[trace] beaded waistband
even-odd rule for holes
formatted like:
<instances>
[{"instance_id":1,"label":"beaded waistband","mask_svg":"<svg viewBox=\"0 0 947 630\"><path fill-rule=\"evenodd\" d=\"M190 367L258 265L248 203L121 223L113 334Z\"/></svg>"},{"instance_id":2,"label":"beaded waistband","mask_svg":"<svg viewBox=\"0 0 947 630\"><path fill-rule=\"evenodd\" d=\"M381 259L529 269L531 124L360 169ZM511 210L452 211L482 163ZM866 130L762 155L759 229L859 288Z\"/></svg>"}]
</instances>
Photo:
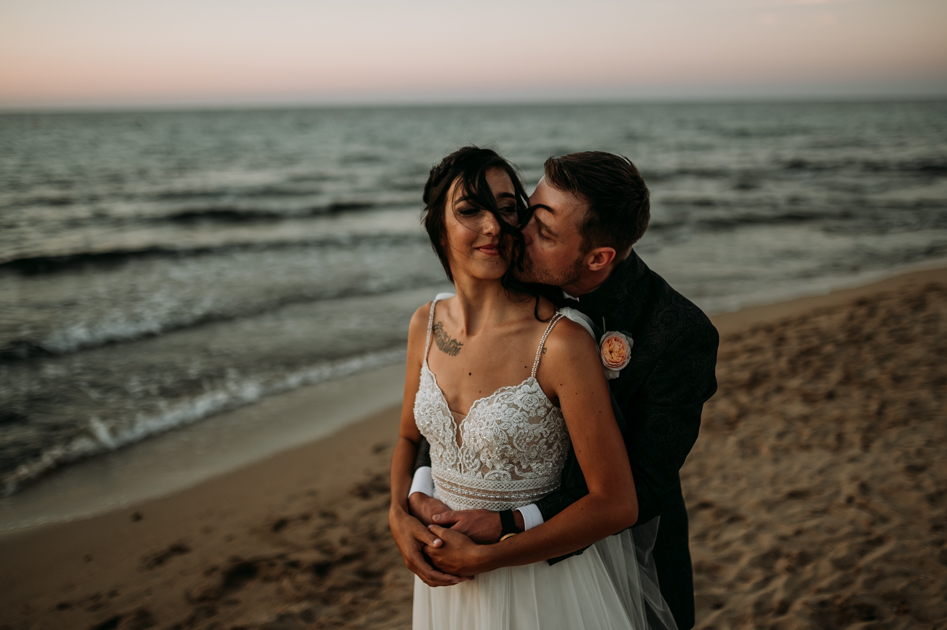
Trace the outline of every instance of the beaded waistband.
<instances>
[{"instance_id":1,"label":"beaded waistband","mask_svg":"<svg viewBox=\"0 0 947 630\"><path fill-rule=\"evenodd\" d=\"M558 475L554 478L533 478L517 480L467 477L450 470L445 470L434 467L432 473L438 497L453 509L485 509L496 511L518 507L532 503L559 487L560 479Z\"/></svg>"}]
</instances>

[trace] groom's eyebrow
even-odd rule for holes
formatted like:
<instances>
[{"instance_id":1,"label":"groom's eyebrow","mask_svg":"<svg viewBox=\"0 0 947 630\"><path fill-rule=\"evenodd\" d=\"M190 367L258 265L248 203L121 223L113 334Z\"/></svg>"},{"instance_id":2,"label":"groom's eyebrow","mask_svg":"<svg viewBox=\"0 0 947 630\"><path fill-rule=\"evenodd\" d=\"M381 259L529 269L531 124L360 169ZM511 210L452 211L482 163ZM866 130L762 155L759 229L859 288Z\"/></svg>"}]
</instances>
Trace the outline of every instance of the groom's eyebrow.
<instances>
[{"instance_id":1,"label":"groom's eyebrow","mask_svg":"<svg viewBox=\"0 0 947 630\"><path fill-rule=\"evenodd\" d=\"M547 236L555 236L552 230L550 230L549 226L545 223L536 215L532 213L532 220L534 220L541 230L545 232ZM529 209L532 211L538 207L542 207L548 209L546 206L535 206Z\"/></svg>"},{"instance_id":2,"label":"groom's eyebrow","mask_svg":"<svg viewBox=\"0 0 947 630\"><path fill-rule=\"evenodd\" d=\"M532 212L534 212L538 209L543 209L552 214L555 214L555 211L550 207L543 204L535 204L528 209Z\"/></svg>"}]
</instances>

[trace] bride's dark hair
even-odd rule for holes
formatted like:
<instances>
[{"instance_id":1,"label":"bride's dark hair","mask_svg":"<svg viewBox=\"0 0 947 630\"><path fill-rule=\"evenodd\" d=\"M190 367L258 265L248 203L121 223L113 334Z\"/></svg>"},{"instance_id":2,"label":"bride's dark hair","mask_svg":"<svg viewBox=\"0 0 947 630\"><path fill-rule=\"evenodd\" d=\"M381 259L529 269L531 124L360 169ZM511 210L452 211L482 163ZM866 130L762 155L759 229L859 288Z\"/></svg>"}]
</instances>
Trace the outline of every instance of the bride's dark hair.
<instances>
[{"instance_id":1,"label":"bride's dark hair","mask_svg":"<svg viewBox=\"0 0 947 630\"><path fill-rule=\"evenodd\" d=\"M431 244L441 263L449 280L454 282L446 252L445 233L445 218L449 192L455 181L459 181L462 191L474 206L490 211L497 219L501 228L501 237L505 235L512 237L511 259L509 267L503 278L504 287L510 288L514 284L513 271L521 262L523 247L523 238L520 230L503 220L498 210L496 200L486 178L487 171L494 169L504 170L513 184L516 206L521 225L526 218L528 199L518 175L513 166L493 150L474 146L466 146L452 153L431 169L423 194L424 209L423 222L430 239Z\"/></svg>"}]
</instances>

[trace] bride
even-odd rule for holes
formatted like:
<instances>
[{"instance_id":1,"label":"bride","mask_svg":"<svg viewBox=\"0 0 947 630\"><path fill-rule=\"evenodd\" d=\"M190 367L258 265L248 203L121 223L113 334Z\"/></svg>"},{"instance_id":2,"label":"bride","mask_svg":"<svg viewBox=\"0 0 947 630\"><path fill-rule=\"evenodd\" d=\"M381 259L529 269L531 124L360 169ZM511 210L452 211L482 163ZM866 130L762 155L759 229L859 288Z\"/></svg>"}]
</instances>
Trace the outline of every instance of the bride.
<instances>
[{"instance_id":1,"label":"bride","mask_svg":"<svg viewBox=\"0 0 947 630\"><path fill-rule=\"evenodd\" d=\"M423 434L430 444L436 498L453 510L470 509L508 510L531 503L557 487L571 440L590 493L542 525L491 544L477 545L462 535L447 530L438 539L425 530L410 544L398 540L402 555L424 553L436 565L438 552L459 545L475 559L476 575L457 578L440 573L443 579L430 585L415 577L413 628L489 629L510 628L646 628L630 527L637 518L637 498L624 444L615 422L597 345L583 327L563 317L547 300L512 290L511 272L521 241L517 227L526 217L526 195L512 167L493 151L469 146L450 155L432 170L424 191L426 229L457 295L439 297L418 309L410 322L405 393L398 438L391 465L391 505L389 516L393 531L422 530L424 526L409 513L408 497L418 442ZM550 566L545 560L591 545L584 553Z\"/></svg>"}]
</instances>

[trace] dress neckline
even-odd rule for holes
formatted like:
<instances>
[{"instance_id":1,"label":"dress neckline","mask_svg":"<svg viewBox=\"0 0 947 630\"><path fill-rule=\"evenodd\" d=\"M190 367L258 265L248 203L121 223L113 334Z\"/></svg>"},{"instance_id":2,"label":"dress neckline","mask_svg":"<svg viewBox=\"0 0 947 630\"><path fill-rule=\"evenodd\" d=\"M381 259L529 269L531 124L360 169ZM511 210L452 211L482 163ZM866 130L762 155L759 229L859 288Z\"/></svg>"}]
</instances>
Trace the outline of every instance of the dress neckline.
<instances>
[{"instance_id":1,"label":"dress neckline","mask_svg":"<svg viewBox=\"0 0 947 630\"><path fill-rule=\"evenodd\" d=\"M451 409L444 394L437 381L436 375L430 368L425 357L422 367L422 374L425 369L430 374L434 386L444 407L449 413L460 415L465 419L470 416L476 406L484 401L491 399L504 392L519 389L531 381L535 381L546 402L549 407L556 407L543 390L534 376L529 376L518 384L503 386L497 389L489 395L478 398L472 402L466 414Z\"/></svg>"}]
</instances>

